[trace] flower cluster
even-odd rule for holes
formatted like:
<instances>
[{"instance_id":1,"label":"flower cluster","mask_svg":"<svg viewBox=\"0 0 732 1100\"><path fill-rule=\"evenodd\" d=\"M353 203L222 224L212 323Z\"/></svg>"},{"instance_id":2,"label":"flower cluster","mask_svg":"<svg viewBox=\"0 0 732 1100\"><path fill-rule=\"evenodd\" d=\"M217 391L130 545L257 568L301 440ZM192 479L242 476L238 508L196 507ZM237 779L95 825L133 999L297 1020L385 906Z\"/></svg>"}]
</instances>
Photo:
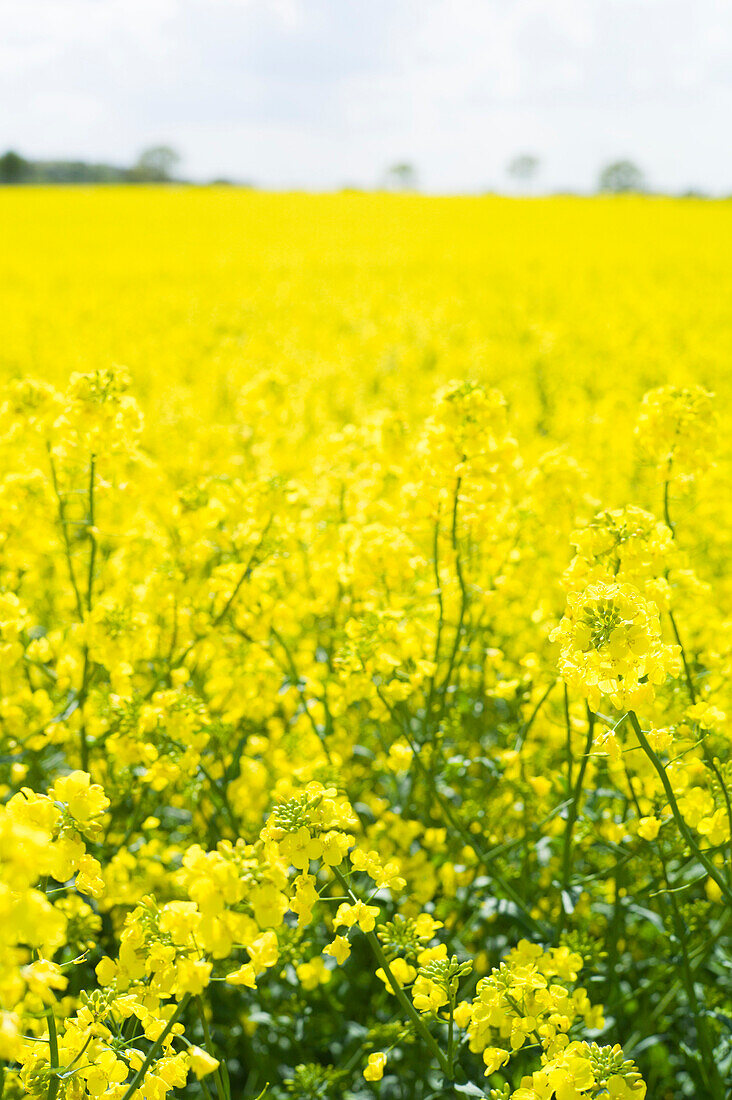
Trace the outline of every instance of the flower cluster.
<instances>
[{"instance_id":1,"label":"flower cluster","mask_svg":"<svg viewBox=\"0 0 732 1100\"><path fill-rule=\"evenodd\" d=\"M547 1060L540 1070L525 1078L520 1088L512 1094L511 1100L546 1100L553 1095L559 1100L576 1100L603 1097L614 1100L645 1100L646 1086L632 1061L626 1059L619 1045L602 1047L584 1042L575 1042L569 1044L557 1057Z\"/></svg>"},{"instance_id":2,"label":"flower cluster","mask_svg":"<svg viewBox=\"0 0 732 1100\"><path fill-rule=\"evenodd\" d=\"M574 982L582 965L582 958L564 947L543 951L540 946L522 940L498 968L478 983L477 995L472 1004L463 1006L462 1020L467 1023L470 1049L482 1053L487 1077L507 1064L514 1053L530 1041L539 1043L549 1059L566 1047L568 1031L578 1019L583 1019L587 1027L602 1027L602 1008L592 1006L585 990L581 987L571 992L565 986Z\"/></svg>"},{"instance_id":3,"label":"flower cluster","mask_svg":"<svg viewBox=\"0 0 732 1100\"><path fill-rule=\"evenodd\" d=\"M561 645L559 668L569 688L585 696L593 709L598 709L603 696L607 696L618 710L637 708L652 701L655 687L664 683L668 675L678 673L680 663L678 648L662 641L658 608L631 585L599 582L577 593L570 593L565 615L553 636Z\"/></svg>"},{"instance_id":4,"label":"flower cluster","mask_svg":"<svg viewBox=\"0 0 732 1100\"><path fill-rule=\"evenodd\" d=\"M645 510L633 506L623 509L610 510L597 514L588 525L573 533L572 540L576 553L563 579L568 591L577 592L599 583L631 585L637 588L661 609L667 609L669 602L669 587L665 577L673 557L673 537L670 529Z\"/></svg>"},{"instance_id":5,"label":"flower cluster","mask_svg":"<svg viewBox=\"0 0 732 1100\"><path fill-rule=\"evenodd\" d=\"M636 428L636 435L642 450L648 459L665 471L673 469L677 474L689 476L707 468L713 456L717 433L713 395L701 386L685 387L663 386L646 394L643 399Z\"/></svg>"}]
</instances>

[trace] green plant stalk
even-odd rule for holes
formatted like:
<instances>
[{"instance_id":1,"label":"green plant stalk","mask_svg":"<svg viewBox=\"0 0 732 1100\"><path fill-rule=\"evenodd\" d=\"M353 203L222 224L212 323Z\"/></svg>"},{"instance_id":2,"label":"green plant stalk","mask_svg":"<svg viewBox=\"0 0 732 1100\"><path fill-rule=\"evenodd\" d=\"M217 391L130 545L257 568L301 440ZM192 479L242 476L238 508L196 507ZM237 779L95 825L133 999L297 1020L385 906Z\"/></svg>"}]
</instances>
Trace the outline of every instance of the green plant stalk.
<instances>
[{"instance_id":1,"label":"green plant stalk","mask_svg":"<svg viewBox=\"0 0 732 1100\"><path fill-rule=\"evenodd\" d=\"M514 746L514 751L519 752L522 748L525 742L527 736L545 702L555 687L558 681L554 680L548 686L534 707L530 715L525 721L521 723L518 736Z\"/></svg>"},{"instance_id":2,"label":"green plant stalk","mask_svg":"<svg viewBox=\"0 0 732 1100\"><path fill-rule=\"evenodd\" d=\"M93 603L93 592L94 576L97 548L96 538L94 534L95 520L95 478L96 460L95 456L91 454L89 472L87 534L90 541L90 551L85 600L86 612L88 616L91 612ZM89 753L83 709L88 691L91 668L88 643L84 643L82 680L78 695L78 705L80 717L80 727L79 731L81 764L82 770L89 771Z\"/></svg>"},{"instance_id":3,"label":"green plant stalk","mask_svg":"<svg viewBox=\"0 0 732 1100\"><path fill-rule=\"evenodd\" d=\"M454 1013L456 996L454 992L450 991L449 1012L448 1037L448 1043L447 1060L450 1078L454 1080Z\"/></svg>"},{"instance_id":4,"label":"green plant stalk","mask_svg":"<svg viewBox=\"0 0 732 1100\"><path fill-rule=\"evenodd\" d=\"M724 1100L725 1092L714 1055L714 1046L709 1031L707 1019L700 1007L694 983L686 939L684 924L668 878L666 865L659 851L659 856L663 877L667 887L667 898L677 939L681 952L681 974L690 1008L695 1021L701 1056L700 1061L700 1073L715 1100Z\"/></svg>"},{"instance_id":5,"label":"green plant stalk","mask_svg":"<svg viewBox=\"0 0 732 1100\"><path fill-rule=\"evenodd\" d=\"M59 484L58 477L50 443L46 443L53 488L57 503L58 519L62 535L69 577L74 594L78 619L83 625L85 616L84 604L74 568L71 544L69 538L64 499ZM82 683L77 696L77 707L81 709L86 694L89 669L88 646L85 645ZM88 771L88 747L84 722L82 713L79 733L80 743L80 761L82 770ZM89 492L90 514L87 520L87 527L94 524L94 479L95 463L92 455L90 470L90 483ZM91 609L92 583L96 544L92 535L92 547L86 597L87 612Z\"/></svg>"},{"instance_id":6,"label":"green plant stalk","mask_svg":"<svg viewBox=\"0 0 732 1100\"><path fill-rule=\"evenodd\" d=\"M462 479L458 476L454 490L450 534L451 544L455 557L455 568L461 595L459 612L446 673L438 690L439 704L434 722L430 721L437 669L431 681L423 724L423 737L425 741L429 738L431 730L438 730L445 714L448 694L464 630L465 618L469 603L469 593L463 572L458 537L458 522L459 496ZM435 562L439 596L440 620L438 627L438 647L435 652L436 662L439 655L439 642L444 624L444 608L439 577L439 564L436 557ZM429 791L436 768L436 754L438 743L433 738L429 770L423 770ZM416 777L410 766L410 788L407 805L411 803ZM435 540L435 555L438 548Z\"/></svg>"},{"instance_id":7,"label":"green plant stalk","mask_svg":"<svg viewBox=\"0 0 732 1100\"><path fill-rule=\"evenodd\" d=\"M651 746L642 730L635 712L631 710L627 714L643 750L656 771L664 788L673 817L680 831L691 851L699 860L709 875L717 884L728 903L732 904L732 892L723 876L699 847L694 838L680 811L675 795L663 764Z\"/></svg>"},{"instance_id":8,"label":"green plant stalk","mask_svg":"<svg viewBox=\"0 0 732 1100\"><path fill-rule=\"evenodd\" d=\"M705 742L702 740L702 749L707 765L713 772L720 786L725 802L727 815L730 831L729 865L732 873L732 800L722 774ZM680 650L685 679L690 700L693 706L697 701L697 695L685 648L673 610L669 608L668 615L674 637ZM676 529L670 514L669 497L673 459L673 449L668 462L666 478L664 483L663 504L665 521L672 533L672 537L676 540ZM668 569L664 575L668 581Z\"/></svg>"},{"instance_id":9,"label":"green plant stalk","mask_svg":"<svg viewBox=\"0 0 732 1100\"><path fill-rule=\"evenodd\" d=\"M293 686L298 694L305 714L314 732L320 743L328 763L332 765L333 761L323 732L318 727L308 705L308 701L301 686L301 681L290 650L286 643L273 624L270 629L272 635L279 644L286 656L288 672Z\"/></svg>"},{"instance_id":10,"label":"green plant stalk","mask_svg":"<svg viewBox=\"0 0 732 1100\"><path fill-rule=\"evenodd\" d=\"M675 527L670 515L670 505L669 494L671 479L671 474L673 462L673 447L668 461L663 493L663 511L666 524L675 539Z\"/></svg>"},{"instance_id":11,"label":"green plant stalk","mask_svg":"<svg viewBox=\"0 0 732 1100\"><path fill-rule=\"evenodd\" d=\"M164 1042L174 1026L180 1019L191 998L191 994L186 994L179 1004L175 1012L159 1037L153 1044L144 1060L121 1099L122 1100L130 1100L143 1079L146 1072L161 1050Z\"/></svg>"},{"instance_id":12,"label":"green plant stalk","mask_svg":"<svg viewBox=\"0 0 732 1100\"><path fill-rule=\"evenodd\" d=\"M59 522L61 529L69 577L74 594L79 621L83 621L84 614L81 594L79 589L73 564L73 560L67 527L68 523L66 516L64 500L60 490L59 482L50 442L46 444L49 460L52 483L57 504Z\"/></svg>"},{"instance_id":13,"label":"green plant stalk","mask_svg":"<svg viewBox=\"0 0 732 1100\"><path fill-rule=\"evenodd\" d=\"M573 790L573 761L571 739L571 720L568 689L566 683L563 686L563 698L565 722L567 738L566 742L567 748L567 757L568 789Z\"/></svg>"},{"instance_id":14,"label":"green plant stalk","mask_svg":"<svg viewBox=\"0 0 732 1100\"><path fill-rule=\"evenodd\" d=\"M245 581L249 579L254 568L260 563L256 561L257 555L262 546L273 521L274 515L270 515L266 523L243 572L234 589L222 609L212 620L211 629L215 630L221 624L228 614ZM182 665L198 643L208 636L208 631L198 635L178 654L174 655L176 629L174 629L170 652L167 662L168 670L167 677L173 668ZM160 685L165 682L166 676L156 678L146 695L146 699L150 699Z\"/></svg>"},{"instance_id":15,"label":"green plant stalk","mask_svg":"<svg viewBox=\"0 0 732 1100\"><path fill-rule=\"evenodd\" d=\"M438 514L434 525L433 546L433 563L434 575L439 612L433 657L435 669L431 676L422 725L422 737L424 742L428 736L431 712L435 693L437 670L439 663L442 635L445 621L444 614L444 604L440 571L439 550L440 520L440 513L438 504Z\"/></svg>"},{"instance_id":16,"label":"green plant stalk","mask_svg":"<svg viewBox=\"0 0 732 1100\"><path fill-rule=\"evenodd\" d=\"M441 702L436 725L441 721L445 710L445 702L462 636L465 617L469 601L469 595L463 572L458 537L458 520L459 496L462 478L458 477L455 485L453 503L451 529L451 543L455 557L455 568L461 595L459 613L452 647L448 663L448 668L439 690Z\"/></svg>"},{"instance_id":17,"label":"green plant stalk","mask_svg":"<svg viewBox=\"0 0 732 1100\"><path fill-rule=\"evenodd\" d=\"M47 1015L49 1039L49 1048L50 1064L55 1069L49 1081L47 1096L47 1100L55 1100L57 1095L60 1083L60 1079L58 1074L59 1068L59 1056L58 1041L55 1018L53 1011L53 1006L51 1005L48 1010Z\"/></svg>"},{"instance_id":18,"label":"green plant stalk","mask_svg":"<svg viewBox=\"0 0 732 1100\"><path fill-rule=\"evenodd\" d=\"M585 774L588 763L594 735L595 715L588 707L587 717L588 723L588 731L583 754L579 764L576 783L573 789L570 807L568 812L564 836L562 863L561 898L560 914L556 934L558 940L565 925L566 917L564 894L568 889L571 876L572 864L572 844L574 828L578 818ZM572 759L571 749L568 749L568 770L571 776Z\"/></svg>"},{"instance_id":19,"label":"green plant stalk","mask_svg":"<svg viewBox=\"0 0 732 1100\"><path fill-rule=\"evenodd\" d=\"M393 707L377 687L377 694L401 729L413 755L413 759L426 781L429 790L442 811L447 822L459 835L465 844L473 851L488 874L509 899L517 906L526 925L535 933L544 932L538 921L531 915L522 899L510 884L496 871L490 865L500 853L498 849L486 853L469 832L456 817L449 804L440 793L434 779L419 757L419 748L415 744L405 723L401 722Z\"/></svg>"},{"instance_id":20,"label":"green plant stalk","mask_svg":"<svg viewBox=\"0 0 732 1100\"><path fill-rule=\"evenodd\" d=\"M213 1042L205 1012L205 1008L202 999L199 994L196 998L197 1008L202 1025L204 1036L205 1047L208 1053L212 1057L216 1057ZM214 1072L214 1079L216 1087L216 1092L219 1100L229 1100L219 1065Z\"/></svg>"},{"instance_id":21,"label":"green plant stalk","mask_svg":"<svg viewBox=\"0 0 732 1100\"><path fill-rule=\"evenodd\" d=\"M380 966L383 970L398 1001L403 1010L423 1039L438 1063L443 1073L448 1079L452 1080L451 1068L433 1036L417 1011L392 973L390 966L377 937L373 931L364 934ZM339 868L334 866L331 870L346 895L356 904L359 900L353 892ZM129 1100L126 1096L122 1100Z\"/></svg>"},{"instance_id":22,"label":"green plant stalk","mask_svg":"<svg viewBox=\"0 0 732 1100\"><path fill-rule=\"evenodd\" d=\"M525 1009L518 1003L514 997L504 990L502 995L515 1012L518 1018L524 1018L526 1014ZM538 1030L535 1028L529 1032L535 1039L540 1048L544 1050L544 1044Z\"/></svg>"},{"instance_id":23,"label":"green plant stalk","mask_svg":"<svg viewBox=\"0 0 732 1100\"><path fill-rule=\"evenodd\" d=\"M720 786L725 803L728 822L730 829L730 846L728 858L732 870L732 800L720 769L715 761L705 740L702 740L701 745L706 764L714 774ZM690 700L693 706L698 700L685 649L673 611L669 610L669 618L676 642L680 649L685 679Z\"/></svg>"}]
</instances>

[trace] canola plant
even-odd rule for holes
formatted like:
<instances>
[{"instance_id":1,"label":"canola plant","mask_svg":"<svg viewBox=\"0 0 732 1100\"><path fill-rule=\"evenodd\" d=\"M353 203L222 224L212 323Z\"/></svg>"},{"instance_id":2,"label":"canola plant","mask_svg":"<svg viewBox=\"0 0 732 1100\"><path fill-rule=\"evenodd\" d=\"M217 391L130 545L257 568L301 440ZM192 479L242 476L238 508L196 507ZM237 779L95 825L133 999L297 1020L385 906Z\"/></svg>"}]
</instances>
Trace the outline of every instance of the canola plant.
<instances>
[{"instance_id":1,"label":"canola plant","mask_svg":"<svg viewBox=\"0 0 732 1100\"><path fill-rule=\"evenodd\" d=\"M438 199L376 195L266 195L226 189L10 189L0 194L5 248L0 270L0 782L0 1094L54 1100L272 1097L308 1100L627 1100L726 1097L732 1087L732 827L729 425L729 205L691 201Z\"/></svg>"}]
</instances>

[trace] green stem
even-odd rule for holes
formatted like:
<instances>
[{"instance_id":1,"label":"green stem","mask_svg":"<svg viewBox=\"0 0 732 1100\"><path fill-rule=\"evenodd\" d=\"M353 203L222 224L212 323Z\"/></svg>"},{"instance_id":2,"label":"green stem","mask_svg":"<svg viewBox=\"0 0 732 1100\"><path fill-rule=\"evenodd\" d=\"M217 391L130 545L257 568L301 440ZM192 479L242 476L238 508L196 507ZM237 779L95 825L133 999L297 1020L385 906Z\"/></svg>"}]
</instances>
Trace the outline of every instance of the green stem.
<instances>
[{"instance_id":1,"label":"green stem","mask_svg":"<svg viewBox=\"0 0 732 1100\"><path fill-rule=\"evenodd\" d=\"M564 711L566 731L567 762L568 782L568 789L573 790L573 766L571 717L570 712L568 688L565 682L564 687Z\"/></svg>"},{"instance_id":2,"label":"green stem","mask_svg":"<svg viewBox=\"0 0 732 1100\"><path fill-rule=\"evenodd\" d=\"M426 780L427 787L442 811L445 819L461 838L464 844L474 852L484 869L506 896L510 900L516 905L526 926L534 933L544 933L540 923L531 915L524 902L517 892L491 865L499 853L497 849L485 853L474 836L462 825L449 804L439 791L435 780L421 760L419 754L419 750L412 739L406 723L401 722L395 710L377 687L377 694L401 729L413 755L413 761Z\"/></svg>"},{"instance_id":3,"label":"green stem","mask_svg":"<svg viewBox=\"0 0 732 1100\"><path fill-rule=\"evenodd\" d=\"M433 657L435 669L430 678L429 686L422 725L422 740L426 741L429 731L431 714L435 692L437 672L439 661L444 623L444 603L440 571L439 550L440 520L440 512L438 507L438 514L435 522L433 540L433 563L435 587L439 611Z\"/></svg>"},{"instance_id":4,"label":"green stem","mask_svg":"<svg viewBox=\"0 0 732 1100\"><path fill-rule=\"evenodd\" d=\"M728 856L729 865L732 870L732 801L722 773L705 741L703 739L701 744L704 757L707 765L714 774L720 787L725 803L730 833L730 846ZM697 703L697 697L684 645L672 610L669 609L669 617L676 642L680 650L689 697L693 706Z\"/></svg>"},{"instance_id":5,"label":"green stem","mask_svg":"<svg viewBox=\"0 0 732 1100\"><path fill-rule=\"evenodd\" d=\"M61 529L70 581L74 594L79 621L83 622L84 615L82 599L76 578L67 527L68 523L66 516L64 499L61 492L50 443L47 443L47 447L53 488L57 503L59 521Z\"/></svg>"},{"instance_id":6,"label":"green stem","mask_svg":"<svg viewBox=\"0 0 732 1100\"><path fill-rule=\"evenodd\" d=\"M94 534L95 518L95 455L90 457L88 496L88 512L86 528L88 537L90 541L90 551L85 598L85 604L87 617L92 611L93 595L94 573L97 549L97 542ZM80 727L79 731L81 767L84 772L89 770L89 751L86 733L86 726L83 709L88 691L91 668L88 643L85 643L83 653L83 663L82 680L78 695L78 705L80 717Z\"/></svg>"},{"instance_id":7,"label":"green stem","mask_svg":"<svg viewBox=\"0 0 732 1100\"><path fill-rule=\"evenodd\" d=\"M503 994L504 998L515 1012L518 1019L525 1018L526 1014L525 1010L508 991L504 989ZM540 1035L537 1029L532 1029L529 1033L534 1037L540 1048L544 1049L544 1044Z\"/></svg>"},{"instance_id":8,"label":"green stem","mask_svg":"<svg viewBox=\"0 0 732 1100\"><path fill-rule=\"evenodd\" d=\"M728 821L730 829L730 845L728 857L730 869L732 872L732 801L721 771L707 746L705 741L702 741L702 748L706 763L713 772L720 786L725 802ZM697 701L697 695L685 649L673 611L669 608L669 618L675 639L680 650L687 688L691 704L695 705ZM673 449L668 463L667 474L664 486L664 515L666 523L675 539L675 526L671 519L669 505L669 490L673 460ZM668 581L668 569L664 575Z\"/></svg>"},{"instance_id":9,"label":"green stem","mask_svg":"<svg viewBox=\"0 0 732 1100\"><path fill-rule=\"evenodd\" d=\"M176 630L173 631L173 637L167 662L167 673L154 681L145 698L149 699L170 674L171 670L182 665L197 645L222 623L224 619L228 614L245 581L251 577L252 572L261 562L257 560L257 556L264 543L267 534L271 526L274 516L270 515L250 556L237 584L221 610L212 620L209 630L197 635L180 653L174 656Z\"/></svg>"},{"instance_id":10,"label":"green stem","mask_svg":"<svg viewBox=\"0 0 732 1100\"><path fill-rule=\"evenodd\" d=\"M55 1100L57 1095L60 1083L59 1072L59 1056L58 1041L55 1018L52 1004L48 1010L47 1015L49 1039L49 1052L50 1062L52 1069L52 1076L50 1077L47 1095L47 1100Z\"/></svg>"},{"instance_id":11,"label":"green stem","mask_svg":"<svg viewBox=\"0 0 732 1100\"><path fill-rule=\"evenodd\" d=\"M717 1100L724 1100L724 1087L718 1071L713 1042L709 1030L707 1018L700 1006L696 992L686 939L686 930L668 876L666 865L659 851L659 858L665 883L667 888L666 892L675 932L681 952L681 969L682 981L685 988L690 1009L695 1021L701 1054L699 1066L703 1084L705 1079L712 1096Z\"/></svg>"},{"instance_id":12,"label":"green stem","mask_svg":"<svg viewBox=\"0 0 732 1100\"><path fill-rule=\"evenodd\" d=\"M458 537L458 520L459 498L462 477L458 477L455 485L452 514L451 533L451 543L455 557L455 568L461 595L460 606L453 644L449 657L447 671L439 690L440 696L440 708L436 725L441 721L446 707L448 689L450 684L463 633L465 617L469 601L467 585L464 577Z\"/></svg>"},{"instance_id":13,"label":"green stem","mask_svg":"<svg viewBox=\"0 0 732 1100\"><path fill-rule=\"evenodd\" d=\"M365 932L365 936L399 1003L405 1013L424 1040L428 1048L435 1058L445 1076L452 1080L452 1074L449 1064L422 1018L395 978L377 937L373 932ZM347 881L339 868L334 866L332 871L346 895L356 904L359 900L351 890ZM127 1096L122 1099L127 1100Z\"/></svg>"},{"instance_id":14,"label":"green stem","mask_svg":"<svg viewBox=\"0 0 732 1100\"><path fill-rule=\"evenodd\" d=\"M593 742L595 719L594 713L588 709L588 730L583 754L579 766L576 783L573 790L571 802L567 817L564 839L562 864L561 903L560 915L557 930L558 940L564 927L566 919L566 911L564 897L570 882L572 866L572 844L574 828L579 815L580 803L582 795L584 778ZM568 749L568 766L571 775L571 750Z\"/></svg>"},{"instance_id":15,"label":"green stem","mask_svg":"<svg viewBox=\"0 0 732 1100\"><path fill-rule=\"evenodd\" d=\"M525 742L525 740L539 713L544 704L556 685L557 681L552 681L548 686L534 707L529 717L521 724L514 749L517 752L521 750Z\"/></svg>"},{"instance_id":16,"label":"green stem","mask_svg":"<svg viewBox=\"0 0 732 1100\"><path fill-rule=\"evenodd\" d=\"M211 1057L216 1057L213 1043L207 1018L205 1012L205 1008L201 997L197 995L196 1000L197 1008L202 1025L204 1036L205 1048ZM216 1092L219 1100L227 1100L226 1092L221 1074L220 1064L214 1072L214 1078L216 1086Z\"/></svg>"},{"instance_id":17,"label":"green stem","mask_svg":"<svg viewBox=\"0 0 732 1100\"><path fill-rule=\"evenodd\" d=\"M696 704L696 692L694 686L692 677L685 650L676 621L673 611L669 609L669 618L674 636L681 653L683 668L688 691L692 704Z\"/></svg>"},{"instance_id":18,"label":"green stem","mask_svg":"<svg viewBox=\"0 0 732 1100\"><path fill-rule=\"evenodd\" d=\"M131 1100L149 1067L159 1054L166 1039L183 1014L190 1000L190 994L186 994L180 1003L162 1033L152 1046L140 1067L135 1074L129 1086L120 1100Z\"/></svg>"},{"instance_id":19,"label":"green stem","mask_svg":"<svg viewBox=\"0 0 732 1100\"><path fill-rule=\"evenodd\" d=\"M672 787L663 764L651 746L642 730L637 717L634 711L629 711L628 716L641 746L657 773L665 791L672 814L680 831L691 851L701 863L709 875L717 884L728 903L732 903L732 892L721 873L699 847L681 813Z\"/></svg>"},{"instance_id":20,"label":"green stem","mask_svg":"<svg viewBox=\"0 0 732 1100\"><path fill-rule=\"evenodd\" d=\"M87 534L91 544L89 566L87 579L86 602L87 613L91 611L93 594L94 568L97 550L97 544L94 532L95 524L95 456L92 455L90 461L88 500L88 511Z\"/></svg>"},{"instance_id":21,"label":"green stem","mask_svg":"<svg viewBox=\"0 0 732 1100\"><path fill-rule=\"evenodd\" d=\"M664 483L663 500L664 519L673 536L675 537L675 526L671 519L670 512L669 500L670 478L673 459L673 453L669 460L667 470L667 475Z\"/></svg>"},{"instance_id":22,"label":"green stem","mask_svg":"<svg viewBox=\"0 0 732 1100\"><path fill-rule=\"evenodd\" d=\"M303 710L314 732L320 743L329 765L333 763L323 730L319 728L312 714L308 704L308 700L301 685L302 683L291 652L287 644L273 624L270 629L272 635L279 644L285 654L289 676L292 684L299 696Z\"/></svg>"},{"instance_id":23,"label":"green stem","mask_svg":"<svg viewBox=\"0 0 732 1100\"><path fill-rule=\"evenodd\" d=\"M454 1022L455 994L450 992L449 1013L448 1038L448 1047L447 1058L449 1074L452 1080L454 1077Z\"/></svg>"},{"instance_id":24,"label":"green stem","mask_svg":"<svg viewBox=\"0 0 732 1100\"><path fill-rule=\"evenodd\" d=\"M228 818L235 840L240 836L240 826L229 800L225 782L219 783L204 766L200 761L199 763L199 769L209 784L212 796L212 800L217 807L223 810Z\"/></svg>"}]
</instances>

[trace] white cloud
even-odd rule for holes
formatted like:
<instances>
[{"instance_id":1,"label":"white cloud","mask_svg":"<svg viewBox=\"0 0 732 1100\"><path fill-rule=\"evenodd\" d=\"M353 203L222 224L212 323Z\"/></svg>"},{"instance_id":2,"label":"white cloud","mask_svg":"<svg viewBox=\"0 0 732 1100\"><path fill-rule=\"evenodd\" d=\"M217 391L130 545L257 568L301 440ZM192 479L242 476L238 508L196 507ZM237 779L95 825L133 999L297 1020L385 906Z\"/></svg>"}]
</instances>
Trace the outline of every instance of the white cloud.
<instances>
[{"instance_id":1,"label":"white cloud","mask_svg":"<svg viewBox=\"0 0 732 1100\"><path fill-rule=\"evenodd\" d=\"M126 160L149 141L170 140L186 153L186 169L195 175L228 174L274 183L325 186L348 180L372 183L391 159L413 158L426 186L451 189L480 188L502 183L506 159L525 148L542 154L545 185L590 186L601 160L626 153L638 159L656 184L680 187L690 183L732 190L732 163L724 142L723 123L732 107L732 6L725 0L0 0L0 95L5 103L0 140L34 155L71 155Z\"/></svg>"}]
</instances>

